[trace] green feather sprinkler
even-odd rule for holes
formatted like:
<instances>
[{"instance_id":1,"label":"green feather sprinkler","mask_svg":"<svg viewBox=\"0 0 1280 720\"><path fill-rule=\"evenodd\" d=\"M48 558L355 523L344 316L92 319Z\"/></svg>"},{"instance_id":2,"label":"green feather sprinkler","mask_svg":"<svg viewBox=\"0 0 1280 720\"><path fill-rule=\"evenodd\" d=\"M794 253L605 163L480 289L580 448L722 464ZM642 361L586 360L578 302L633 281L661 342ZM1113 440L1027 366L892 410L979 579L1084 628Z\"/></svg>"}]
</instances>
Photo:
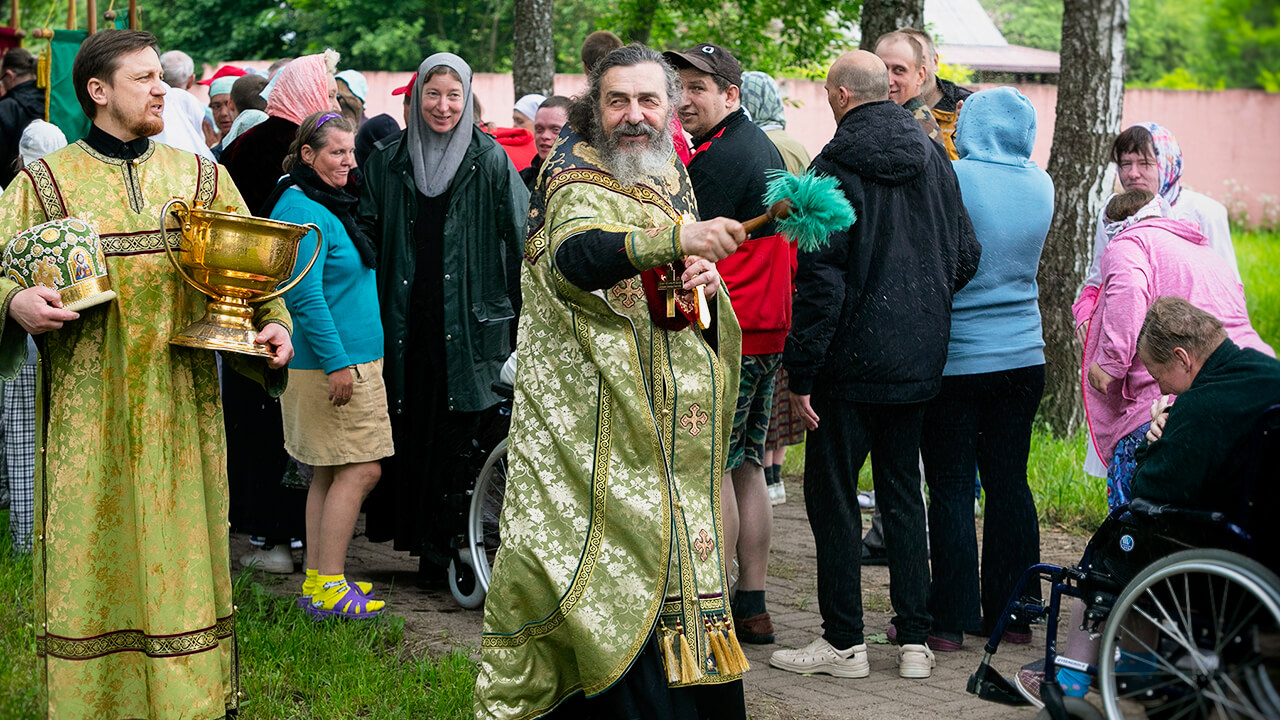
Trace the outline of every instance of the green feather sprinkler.
<instances>
[{"instance_id":1,"label":"green feather sprinkler","mask_svg":"<svg viewBox=\"0 0 1280 720\"><path fill-rule=\"evenodd\" d=\"M766 170L768 182L763 202L770 208L766 214L743 223L745 229L749 234L771 220L776 221L778 231L796 243L801 252L812 252L827 246L831 232L847 229L856 221L856 214L842 192L837 179L809 171L801 176L795 176L784 170Z\"/></svg>"}]
</instances>

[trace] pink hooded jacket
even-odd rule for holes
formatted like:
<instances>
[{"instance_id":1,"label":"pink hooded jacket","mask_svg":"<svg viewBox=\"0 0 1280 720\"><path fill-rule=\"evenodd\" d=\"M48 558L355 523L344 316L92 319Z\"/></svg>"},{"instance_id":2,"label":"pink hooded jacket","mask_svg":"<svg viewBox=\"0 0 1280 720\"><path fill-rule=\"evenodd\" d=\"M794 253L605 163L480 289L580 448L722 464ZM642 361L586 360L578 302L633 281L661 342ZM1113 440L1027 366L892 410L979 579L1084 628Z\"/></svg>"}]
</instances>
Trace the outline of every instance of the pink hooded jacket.
<instances>
[{"instance_id":1,"label":"pink hooded jacket","mask_svg":"<svg viewBox=\"0 0 1280 720\"><path fill-rule=\"evenodd\" d=\"M1106 247L1101 264L1102 282L1098 301L1091 314L1085 347L1082 382L1089 429L1097 452L1108 464L1119 440L1149 420L1152 401L1162 395L1157 384L1137 357L1136 341L1149 306L1160 296L1178 296L1221 319L1231 340L1243 348L1253 348L1275 358L1275 352L1254 332L1248 317L1243 288L1224 259L1211 249L1195 224L1160 217L1143 220L1120 233ZM1095 362L1114 379L1104 396L1088 384L1087 371Z\"/></svg>"}]
</instances>

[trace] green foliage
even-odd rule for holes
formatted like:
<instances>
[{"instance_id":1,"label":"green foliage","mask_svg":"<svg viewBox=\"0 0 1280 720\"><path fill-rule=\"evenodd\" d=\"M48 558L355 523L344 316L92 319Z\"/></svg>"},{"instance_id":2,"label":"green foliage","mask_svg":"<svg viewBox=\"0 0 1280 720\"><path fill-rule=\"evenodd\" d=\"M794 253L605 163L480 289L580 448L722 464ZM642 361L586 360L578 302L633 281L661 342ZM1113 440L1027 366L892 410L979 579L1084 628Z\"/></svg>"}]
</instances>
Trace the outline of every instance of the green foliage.
<instances>
[{"instance_id":1,"label":"green foliage","mask_svg":"<svg viewBox=\"0 0 1280 720\"><path fill-rule=\"evenodd\" d=\"M1133 87L1155 87L1172 89L1259 88L1273 92L1280 91L1280 79L1275 68L1280 67L1280 4L1275 0L1131 0L1126 42L1127 85ZM1061 49L1062 0L983 0L984 7L1010 43L1054 51Z\"/></svg>"},{"instance_id":2,"label":"green foliage","mask_svg":"<svg viewBox=\"0 0 1280 720\"><path fill-rule=\"evenodd\" d=\"M1240 232L1233 232L1233 244L1246 293L1247 305L1251 323L1262 339L1274 348L1280 349L1280 233Z\"/></svg>"},{"instance_id":3,"label":"green foliage","mask_svg":"<svg viewBox=\"0 0 1280 720\"><path fill-rule=\"evenodd\" d=\"M4 658L0 665L0 718L30 718L43 717L36 680L38 671L36 662L34 621L32 609L32 599L34 579L31 556L18 554L13 551L7 533L9 511L0 511L0 567L0 658Z\"/></svg>"},{"instance_id":4,"label":"green foliage","mask_svg":"<svg viewBox=\"0 0 1280 720\"><path fill-rule=\"evenodd\" d=\"M961 85L967 85L973 82L974 72L971 68L963 65L940 63L937 72L937 76L945 80Z\"/></svg>"}]
</instances>

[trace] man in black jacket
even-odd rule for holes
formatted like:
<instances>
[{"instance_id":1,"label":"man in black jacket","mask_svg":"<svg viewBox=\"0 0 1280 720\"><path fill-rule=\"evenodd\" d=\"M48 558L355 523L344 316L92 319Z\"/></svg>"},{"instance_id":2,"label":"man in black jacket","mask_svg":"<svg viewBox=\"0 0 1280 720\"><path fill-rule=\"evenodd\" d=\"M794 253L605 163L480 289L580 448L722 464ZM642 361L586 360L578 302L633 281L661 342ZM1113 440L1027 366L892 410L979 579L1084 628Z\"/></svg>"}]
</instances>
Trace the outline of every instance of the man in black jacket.
<instances>
[{"instance_id":1,"label":"man in black jacket","mask_svg":"<svg viewBox=\"0 0 1280 720\"><path fill-rule=\"evenodd\" d=\"M858 216L852 228L831 234L828 247L800 254L793 322L784 357L794 401L808 428L804 485L807 510L817 546L819 603L825 634L806 648L774 652L771 665L796 672L864 678L869 672L863 635L859 553L860 514L856 496L856 478L869 450L872 455L877 502L884 510L891 580L890 589L899 643L898 664L901 677L928 678L935 661L925 641L932 622L927 607L929 580L924 504L919 492L917 460L924 403L939 392L949 336L952 295L973 277L981 251L961 200L958 182L942 147L931 141L910 114L888 99L888 73L882 61L870 52L854 51L839 58L828 73L826 88L838 126L834 137L812 164L817 172L836 177Z\"/></svg>"},{"instance_id":2,"label":"man in black jacket","mask_svg":"<svg viewBox=\"0 0 1280 720\"><path fill-rule=\"evenodd\" d=\"M6 52L0 64L0 85L4 91L0 100L0 188L6 187L16 175L19 142L23 131L31 121L43 117L44 101L44 91L38 88L35 80L36 60L29 51L21 48L14 48Z\"/></svg>"}]
</instances>

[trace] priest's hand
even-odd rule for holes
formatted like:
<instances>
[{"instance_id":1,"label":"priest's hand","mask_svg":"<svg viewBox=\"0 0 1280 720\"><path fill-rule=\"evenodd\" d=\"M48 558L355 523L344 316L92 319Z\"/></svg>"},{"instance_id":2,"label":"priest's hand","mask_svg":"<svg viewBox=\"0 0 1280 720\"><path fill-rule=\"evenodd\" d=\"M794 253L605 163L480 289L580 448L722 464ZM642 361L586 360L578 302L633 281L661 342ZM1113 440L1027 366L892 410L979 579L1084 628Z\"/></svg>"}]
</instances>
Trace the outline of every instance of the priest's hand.
<instances>
[{"instance_id":1,"label":"priest's hand","mask_svg":"<svg viewBox=\"0 0 1280 720\"><path fill-rule=\"evenodd\" d=\"M58 291L44 286L37 285L18 292L13 298L9 307L9 315L29 334L36 335L62 328L64 323L79 318L79 314L63 308L61 297Z\"/></svg>"},{"instance_id":2,"label":"priest's hand","mask_svg":"<svg viewBox=\"0 0 1280 720\"><path fill-rule=\"evenodd\" d=\"M717 262L732 254L746 239L746 234L742 226L738 221L722 217L718 217L710 220L686 224L680 226L680 241L683 255L701 257L713 262Z\"/></svg>"},{"instance_id":3,"label":"priest's hand","mask_svg":"<svg viewBox=\"0 0 1280 720\"><path fill-rule=\"evenodd\" d=\"M273 355L266 361L271 369L279 369L285 367L292 358L294 353L289 333L281 324L272 322L260 329L254 340L255 344L266 345Z\"/></svg>"},{"instance_id":4,"label":"priest's hand","mask_svg":"<svg viewBox=\"0 0 1280 720\"><path fill-rule=\"evenodd\" d=\"M721 278L714 263L700 257L690 255L684 259L685 270L681 277L685 290L692 290L696 287L701 286L705 297L710 298L715 296L720 286Z\"/></svg>"}]
</instances>

